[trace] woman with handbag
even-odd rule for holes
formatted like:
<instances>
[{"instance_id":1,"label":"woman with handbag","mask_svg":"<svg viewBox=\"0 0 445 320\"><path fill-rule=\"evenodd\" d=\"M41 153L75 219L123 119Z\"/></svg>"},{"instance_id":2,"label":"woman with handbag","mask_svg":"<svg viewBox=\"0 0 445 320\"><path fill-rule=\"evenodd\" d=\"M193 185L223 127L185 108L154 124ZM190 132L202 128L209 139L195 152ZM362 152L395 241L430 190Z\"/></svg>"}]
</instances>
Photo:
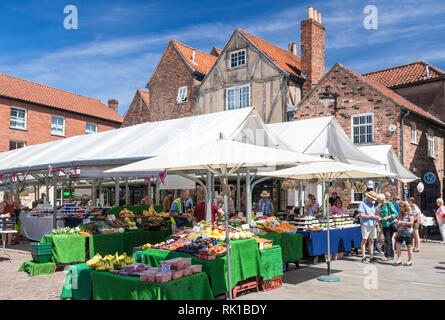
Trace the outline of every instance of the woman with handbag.
<instances>
[{"instance_id":1,"label":"woman with handbag","mask_svg":"<svg viewBox=\"0 0 445 320\"><path fill-rule=\"evenodd\" d=\"M398 216L397 212L394 206L390 201L390 197L388 197L383 194L377 194L377 200L379 204L379 212L381 219L381 224L382 230L384 237L384 258L382 258L382 261L394 260L394 251L392 241L394 231L391 227L391 224Z\"/></svg>"},{"instance_id":2,"label":"woman with handbag","mask_svg":"<svg viewBox=\"0 0 445 320\"><path fill-rule=\"evenodd\" d=\"M441 234L442 238L441 244L445 244L445 211L444 200L441 198L440 198L436 200L436 205L437 203L438 208L436 212L436 217L438 224L439 230Z\"/></svg>"},{"instance_id":3,"label":"woman with handbag","mask_svg":"<svg viewBox=\"0 0 445 320\"><path fill-rule=\"evenodd\" d=\"M420 209L416 204L416 200L413 196L408 199L408 202L412 210L413 216L414 214L413 236L414 244L414 248L413 252L419 252L420 242L420 236L419 232L421 220L421 213Z\"/></svg>"},{"instance_id":4,"label":"woman with handbag","mask_svg":"<svg viewBox=\"0 0 445 320\"><path fill-rule=\"evenodd\" d=\"M405 242L408 249L408 261L403 266L412 266L413 250L412 246L413 238L413 232L414 216L408 203L404 202L400 202L399 205L400 211L398 219L393 222L396 223L398 227L396 242L397 261L394 266L398 266L402 265L401 248L402 243Z\"/></svg>"}]
</instances>

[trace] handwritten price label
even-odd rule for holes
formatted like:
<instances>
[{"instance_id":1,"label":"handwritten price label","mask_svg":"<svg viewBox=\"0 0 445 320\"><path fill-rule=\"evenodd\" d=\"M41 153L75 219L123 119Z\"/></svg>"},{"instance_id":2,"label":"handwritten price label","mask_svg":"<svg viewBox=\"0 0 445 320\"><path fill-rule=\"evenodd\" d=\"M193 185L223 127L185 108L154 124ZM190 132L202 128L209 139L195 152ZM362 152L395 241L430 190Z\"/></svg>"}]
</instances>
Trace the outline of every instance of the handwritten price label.
<instances>
[{"instance_id":1,"label":"handwritten price label","mask_svg":"<svg viewBox=\"0 0 445 320\"><path fill-rule=\"evenodd\" d=\"M258 217L263 217L263 212L257 212L256 215Z\"/></svg>"}]
</instances>

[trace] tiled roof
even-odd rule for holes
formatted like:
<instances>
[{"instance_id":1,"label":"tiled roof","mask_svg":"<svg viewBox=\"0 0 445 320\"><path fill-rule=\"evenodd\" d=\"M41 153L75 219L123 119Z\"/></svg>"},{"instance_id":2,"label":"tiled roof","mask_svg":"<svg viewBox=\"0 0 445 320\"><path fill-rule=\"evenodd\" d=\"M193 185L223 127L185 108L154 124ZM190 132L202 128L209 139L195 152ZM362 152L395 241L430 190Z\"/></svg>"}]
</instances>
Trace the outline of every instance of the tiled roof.
<instances>
[{"instance_id":1,"label":"tiled roof","mask_svg":"<svg viewBox=\"0 0 445 320\"><path fill-rule=\"evenodd\" d=\"M101 102L100 100L76 94L59 89L47 86L26 80L3 74L0 74L0 95L11 98L52 107L59 109L96 117L117 122L122 122L122 117L116 112Z\"/></svg>"},{"instance_id":2,"label":"tiled roof","mask_svg":"<svg viewBox=\"0 0 445 320\"><path fill-rule=\"evenodd\" d=\"M430 79L438 78L442 76L443 77L445 76L445 72L423 61L418 61L420 62L416 62L404 65L368 73L362 75L366 77L387 87L393 87L406 84L415 83L420 81L427 80L426 75L427 73L426 68L427 64L429 68Z\"/></svg>"},{"instance_id":3,"label":"tiled roof","mask_svg":"<svg viewBox=\"0 0 445 320\"><path fill-rule=\"evenodd\" d=\"M208 73L218 57L211 55L199 50L197 50L178 41L173 39L173 42L187 61L194 70L204 75ZM195 58L194 60L196 64L194 64L192 60L193 54L193 49L195 52Z\"/></svg>"},{"instance_id":4,"label":"tiled roof","mask_svg":"<svg viewBox=\"0 0 445 320\"><path fill-rule=\"evenodd\" d=\"M216 47L213 47L212 50L215 50L216 54L219 55L221 54L222 50Z\"/></svg>"},{"instance_id":5,"label":"tiled roof","mask_svg":"<svg viewBox=\"0 0 445 320\"><path fill-rule=\"evenodd\" d=\"M246 37L262 51L281 69L287 72L292 74L301 75L301 58L298 56L291 53L290 52L270 43L262 39L252 35L245 31L241 29L239 29Z\"/></svg>"},{"instance_id":6,"label":"tiled roof","mask_svg":"<svg viewBox=\"0 0 445 320\"><path fill-rule=\"evenodd\" d=\"M150 102L150 93L147 91L142 89L138 89L138 90L147 106L149 106Z\"/></svg>"},{"instance_id":7,"label":"tiled roof","mask_svg":"<svg viewBox=\"0 0 445 320\"><path fill-rule=\"evenodd\" d=\"M385 96L391 99L396 103L401 106L407 109L424 117L432 120L445 126L445 123L438 118L427 112L418 106L412 103L401 96L392 90L374 81L351 70L340 64L339 65L348 72L352 74Z\"/></svg>"}]
</instances>

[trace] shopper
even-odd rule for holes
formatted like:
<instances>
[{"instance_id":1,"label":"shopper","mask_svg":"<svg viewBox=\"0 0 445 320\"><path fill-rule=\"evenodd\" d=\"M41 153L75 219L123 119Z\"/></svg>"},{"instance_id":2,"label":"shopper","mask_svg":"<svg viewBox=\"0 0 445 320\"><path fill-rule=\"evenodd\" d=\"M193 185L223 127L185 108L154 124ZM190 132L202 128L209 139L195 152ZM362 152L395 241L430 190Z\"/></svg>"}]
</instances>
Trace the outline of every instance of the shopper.
<instances>
[{"instance_id":1,"label":"shopper","mask_svg":"<svg viewBox=\"0 0 445 320\"><path fill-rule=\"evenodd\" d=\"M377 199L377 194L372 191L365 193L365 200L359 203L358 211L360 219L362 238L361 246L362 254L362 263L375 262L378 260L374 256L374 239L377 238L376 226L376 222L380 220L379 216L376 213L374 203ZM369 251L370 255L369 262L366 256L366 244L368 243Z\"/></svg>"},{"instance_id":2,"label":"shopper","mask_svg":"<svg viewBox=\"0 0 445 320\"><path fill-rule=\"evenodd\" d=\"M416 204L416 200L413 196L408 199L408 203L410 206L414 217L413 234L414 247L413 252L419 252L420 244L420 236L419 232L421 220L421 213L420 209Z\"/></svg>"},{"instance_id":3,"label":"shopper","mask_svg":"<svg viewBox=\"0 0 445 320\"><path fill-rule=\"evenodd\" d=\"M313 217L318 217L319 215L319 210L320 208L315 195L309 194L308 198L309 200L309 201L306 205L306 211L308 216Z\"/></svg>"},{"instance_id":4,"label":"shopper","mask_svg":"<svg viewBox=\"0 0 445 320\"><path fill-rule=\"evenodd\" d=\"M205 203L205 199L203 199L199 198L198 203L194 209L194 215L195 217L197 222L204 220L206 220L206 212L207 208ZM211 219L212 223L216 223L220 220L224 218L224 211L213 203L211 205Z\"/></svg>"},{"instance_id":5,"label":"shopper","mask_svg":"<svg viewBox=\"0 0 445 320\"><path fill-rule=\"evenodd\" d=\"M399 196L394 196L393 200L393 204L398 214L399 212L400 214L400 210L398 204L400 203L401 199Z\"/></svg>"},{"instance_id":6,"label":"shopper","mask_svg":"<svg viewBox=\"0 0 445 320\"><path fill-rule=\"evenodd\" d=\"M20 204L16 202L12 201L10 192L4 192L3 198L3 202L0 203L0 214L4 215L9 213L10 217L12 217L17 221L15 214L14 209L20 209ZM13 234L11 233L10 232L7 236L7 242L5 246L8 247L12 245L12 238ZM2 241L6 241L5 238L5 234L2 234Z\"/></svg>"},{"instance_id":7,"label":"shopper","mask_svg":"<svg viewBox=\"0 0 445 320\"><path fill-rule=\"evenodd\" d=\"M264 190L261 194L261 198L258 202L257 205L257 209L258 211L264 213L262 214L266 216L270 216L272 215L274 211L274 207L272 203L269 199L270 195L268 191Z\"/></svg>"},{"instance_id":8,"label":"shopper","mask_svg":"<svg viewBox=\"0 0 445 320\"><path fill-rule=\"evenodd\" d=\"M335 201L334 207L333 205L330 209L331 215L340 215L344 214L342 200L340 198L336 198L338 199Z\"/></svg>"},{"instance_id":9,"label":"shopper","mask_svg":"<svg viewBox=\"0 0 445 320\"><path fill-rule=\"evenodd\" d=\"M401 248L402 243L405 242L408 249L408 261L403 266L412 266L413 250L412 246L414 217L411 212L411 208L408 203L404 202L399 202L399 206L400 210L399 217L395 221L398 227L397 232L396 242L397 262L393 265L398 266L402 265Z\"/></svg>"},{"instance_id":10,"label":"shopper","mask_svg":"<svg viewBox=\"0 0 445 320\"><path fill-rule=\"evenodd\" d=\"M189 190L189 197L186 202L186 208L189 209L193 209L193 205L194 206L192 195L193 197L193 191L191 190Z\"/></svg>"},{"instance_id":11,"label":"shopper","mask_svg":"<svg viewBox=\"0 0 445 320\"><path fill-rule=\"evenodd\" d=\"M244 212L245 214L246 210L246 205L247 203L246 194L244 191L240 200L240 207L239 211Z\"/></svg>"},{"instance_id":12,"label":"shopper","mask_svg":"<svg viewBox=\"0 0 445 320\"><path fill-rule=\"evenodd\" d=\"M329 203L332 208L334 206L336 201L339 200L341 200L339 196L338 196L336 192L332 192L331 197L329 199Z\"/></svg>"},{"instance_id":13,"label":"shopper","mask_svg":"<svg viewBox=\"0 0 445 320\"><path fill-rule=\"evenodd\" d=\"M393 231L391 227L391 223L399 216L394 206L390 201L390 194L377 194L377 200L379 204L379 213L381 220L380 220L384 237L384 258L382 258L382 261L394 260L394 252L392 240L393 238Z\"/></svg>"},{"instance_id":14,"label":"shopper","mask_svg":"<svg viewBox=\"0 0 445 320\"><path fill-rule=\"evenodd\" d=\"M172 192L168 192L168 194L164 197L163 204L163 208L164 212L169 212L170 210L173 197L173 196Z\"/></svg>"},{"instance_id":15,"label":"shopper","mask_svg":"<svg viewBox=\"0 0 445 320\"><path fill-rule=\"evenodd\" d=\"M437 203L438 208L436 212L436 217L438 224L439 229L442 239L441 244L445 244L445 211L444 200L441 198L440 198L436 200L436 205Z\"/></svg>"}]
</instances>

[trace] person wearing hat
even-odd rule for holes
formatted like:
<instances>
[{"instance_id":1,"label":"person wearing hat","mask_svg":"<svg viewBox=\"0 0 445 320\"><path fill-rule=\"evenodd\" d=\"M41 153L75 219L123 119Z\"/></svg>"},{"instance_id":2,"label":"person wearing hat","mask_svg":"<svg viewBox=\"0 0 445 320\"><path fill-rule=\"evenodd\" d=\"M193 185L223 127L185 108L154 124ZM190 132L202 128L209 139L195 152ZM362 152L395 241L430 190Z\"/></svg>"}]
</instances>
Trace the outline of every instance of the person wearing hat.
<instances>
[{"instance_id":1,"label":"person wearing hat","mask_svg":"<svg viewBox=\"0 0 445 320\"><path fill-rule=\"evenodd\" d=\"M271 216L274 211L274 207L272 203L269 199L270 195L268 191L264 190L261 194L261 198L258 202L257 204L257 208L258 212L262 212L264 214L262 215Z\"/></svg>"},{"instance_id":2,"label":"person wearing hat","mask_svg":"<svg viewBox=\"0 0 445 320\"><path fill-rule=\"evenodd\" d=\"M380 219L379 215L376 214L376 210L374 204L377 199L377 195L374 191L370 191L365 194L365 200L359 203L358 211L360 219L362 238L361 246L362 254L362 263L368 263L366 256L366 243L368 243L370 255L369 262L375 263L377 260L374 256L374 239L377 238L377 231L376 224Z\"/></svg>"}]
</instances>

